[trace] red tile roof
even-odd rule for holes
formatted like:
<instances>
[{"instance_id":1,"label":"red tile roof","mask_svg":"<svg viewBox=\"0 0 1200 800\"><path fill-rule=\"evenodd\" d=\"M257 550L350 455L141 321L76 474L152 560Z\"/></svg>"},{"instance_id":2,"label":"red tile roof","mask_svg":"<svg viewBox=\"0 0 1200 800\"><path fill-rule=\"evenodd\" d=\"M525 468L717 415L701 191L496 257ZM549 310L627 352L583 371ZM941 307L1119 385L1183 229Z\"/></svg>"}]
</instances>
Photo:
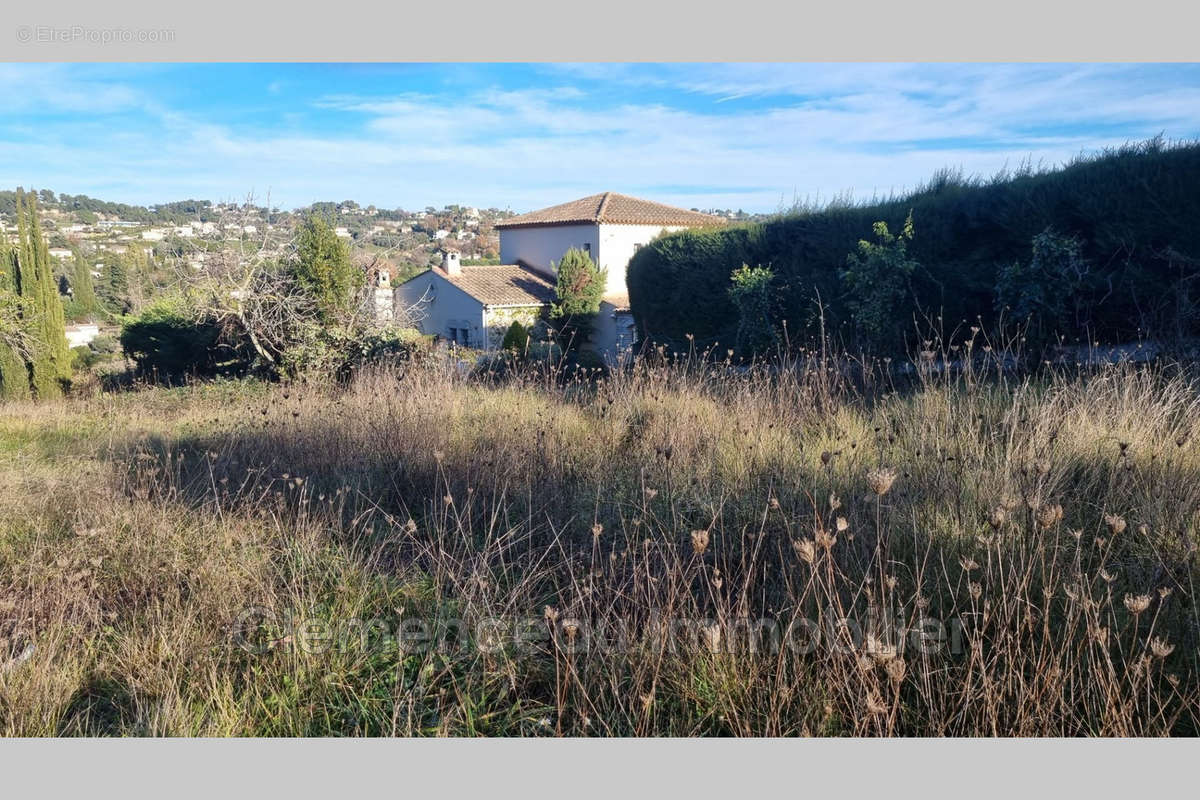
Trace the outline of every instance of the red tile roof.
<instances>
[{"instance_id":1,"label":"red tile roof","mask_svg":"<svg viewBox=\"0 0 1200 800\"><path fill-rule=\"evenodd\" d=\"M522 306L541 305L552 302L556 296L555 286L539 273L523 265L486 265L482 266L462 266L460 275L448 275L440 268L433 268L434 272L483 304L491 306Z\"/></svg>"},{"instance_id":2,"label":"red tile roof","mask_svg":"<svg viewBox=\"0 0 1200 800\"><path fill-rule=\"evenodd\" d=\"M606 192L517 216L496 223L496 228L508 228L589 223L630 224L642 224L672 226L707 226L725 224L723 218L641 199L613 192Z\"/></svg>"}]
</instances>

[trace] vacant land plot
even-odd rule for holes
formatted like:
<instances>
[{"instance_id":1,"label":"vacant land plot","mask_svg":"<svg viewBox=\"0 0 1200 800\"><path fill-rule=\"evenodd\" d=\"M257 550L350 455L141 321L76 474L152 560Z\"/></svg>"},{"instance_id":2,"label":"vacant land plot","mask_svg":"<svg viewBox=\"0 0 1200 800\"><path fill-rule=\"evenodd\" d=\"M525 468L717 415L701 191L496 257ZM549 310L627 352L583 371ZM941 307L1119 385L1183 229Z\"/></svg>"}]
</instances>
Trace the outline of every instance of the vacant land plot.
<instances>
[{"instance_id":1,"label":"vacant land plot","mask_svg":"<svg viewBox=\"0 0 1200 800\"><path fill-rule=\"evenodd\" d=\"M588 385L533 378L486 386L435 366L405 374L373 373L346 387L231 382L0 407L0 733L8 735L142 734L147 735L1195 735L1200 718L1195 558L1200 489L1198 388L1182 369L1122 366L1015 382L994 377L931 378L906 391L859 390L821 370L773 376L659 367Z\"/></svg>"}]
</instances>

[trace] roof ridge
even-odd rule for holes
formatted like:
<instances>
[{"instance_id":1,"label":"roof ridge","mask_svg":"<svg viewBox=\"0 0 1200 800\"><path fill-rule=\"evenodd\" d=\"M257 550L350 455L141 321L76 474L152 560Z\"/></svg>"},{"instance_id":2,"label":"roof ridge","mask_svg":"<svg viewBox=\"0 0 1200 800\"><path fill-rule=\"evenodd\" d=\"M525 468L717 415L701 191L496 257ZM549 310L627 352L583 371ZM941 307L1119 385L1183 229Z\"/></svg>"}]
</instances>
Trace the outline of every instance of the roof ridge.
<instances>
[{"instance_id":1,"label":"roof ridge","mask_svg":"<svg viewBox=\"0 0 1200 800\"><path fill-rule=\"evenodd\" d=\"M495 222L495 227L499 228L547 225L585 224L590 223L673 225L687 226L725 223L722 218L680 207L610 191L606 191Z\"/></svg>"},{"instance_id":2,"label":"roof ridge","mask_svg":"<svg viewBox=\"0 0 1200 800\"><path fill-rule=\"evenodd\" d=\"M596 218L597 222L603 221L605 212L612 192L607 191L603 193L602 192L600 204L597 211Z\"/></svg>"}]
</instances>

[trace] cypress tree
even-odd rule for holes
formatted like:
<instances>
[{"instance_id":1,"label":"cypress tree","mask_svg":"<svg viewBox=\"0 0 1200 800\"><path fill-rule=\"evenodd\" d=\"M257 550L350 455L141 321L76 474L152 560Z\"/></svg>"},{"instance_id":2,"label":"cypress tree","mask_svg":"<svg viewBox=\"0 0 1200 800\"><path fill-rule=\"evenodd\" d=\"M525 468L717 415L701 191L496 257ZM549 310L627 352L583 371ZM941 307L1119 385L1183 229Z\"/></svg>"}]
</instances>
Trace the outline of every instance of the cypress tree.
<instances>
[{"instance_id":1,"label":"cypress tree","mask_svg":"<svg viewBox=\"0 0 1200 800\"><path fill-rule=\"evenodd\" d=\"M0 384L0 399L28 399L31 395L28 366L14 342L8 337L15 336L24 324L21 314L21 304L17 289L17 268L16 253L10 245L7 234L0 231Z\"/></svg>"},{"instance_id":2,"label":"cypress tree","mask_svg":"<svg viewBox=\"0 0 1200 800\"><path fill-rule=\"evenodd\" d=\"M109 263L106 270L104 286L107 304L110 311L119 314L123 314L129 312L128 292L129 288L128 277L125 262L126 257L122 256Z\"/></svg>"},{"instance_id":3,"label":"cypress tree","mask_svg":"<svg viewBox=\"0 0 1200 800\"><path fill-rule=\"evenodd\" d=\"M81 313L91 315L97 311L97 301L90 268L82 253L76 250L75 255L74 273L72 281L72 286L74 305Z\"/></svg>"},{"instance_id":4,"label":"cypress tree","mask_svg":"<svg viewBox=\"0 0 1200 800\"><path fill-rule=\"evenodd\" d=\"M17 198L20 247L18 276L19 293L27 301L35 344L30 373L34 392L39 399L61 396L64 381L70 378L71 371L71 356L65 336L65 322L62 304L59 298L50 260L46 241L42 234L35 195L31 192L23 201L20 191Z\"/></svg>"}]
</instances>

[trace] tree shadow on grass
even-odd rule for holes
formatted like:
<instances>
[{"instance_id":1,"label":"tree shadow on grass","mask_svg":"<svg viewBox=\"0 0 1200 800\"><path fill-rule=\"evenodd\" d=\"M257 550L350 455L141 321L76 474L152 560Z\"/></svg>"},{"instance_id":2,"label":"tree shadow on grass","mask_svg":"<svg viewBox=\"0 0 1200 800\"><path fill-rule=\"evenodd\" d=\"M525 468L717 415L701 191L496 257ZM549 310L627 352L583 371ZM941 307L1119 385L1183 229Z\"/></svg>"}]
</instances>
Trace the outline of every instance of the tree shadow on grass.
<instances>
[{"instance_id":1,"label":"tree shadow on grass","mask_svg":"<svg viewBox=\"0 0 1200 800\"><path fill-rule=\"evenodd\" d=\"M89 737L108 736L142 736L150 734L139 712L139 708L144 702L135 697L133 690L120 680L100 675L92 675L72 696L57 728L57 735Z\"/></svg>"}]
</instances>

